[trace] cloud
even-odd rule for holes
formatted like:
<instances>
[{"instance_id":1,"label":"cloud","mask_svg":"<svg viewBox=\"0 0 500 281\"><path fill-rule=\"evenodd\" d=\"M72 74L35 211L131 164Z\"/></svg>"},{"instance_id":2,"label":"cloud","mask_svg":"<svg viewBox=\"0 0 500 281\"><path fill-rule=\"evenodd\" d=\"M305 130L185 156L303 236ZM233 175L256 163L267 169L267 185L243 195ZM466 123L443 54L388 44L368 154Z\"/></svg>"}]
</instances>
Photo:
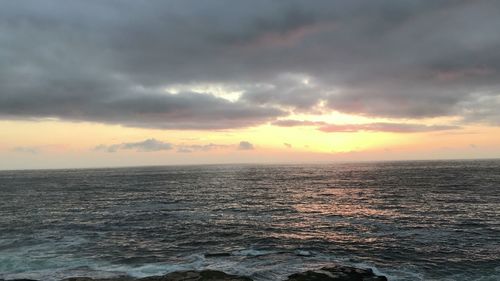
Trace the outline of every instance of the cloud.
<instances>
[{"instance_id":1,"label":"cloud","mask_svg":"<svg viewBox=\"0 0 500 281\"><path fill-rule=\"evenodd\" d=\"M190 153L194 151L188 148L181 147L177 149L177 152L180 153Z\"/></svg>"},{"instance_id":2,"label":"cloud","mask_svg":"<svg viewBox=\"0 0 500 281\"><path fill-rule=\"evenodd\" d=\"M223 145L211 143L204 145L176 145L177 149L177 152L183 153L200 152L198 151L205 152L210 151L216 149L222 149L230 147L230 145Z\"/></svg>"},{"instance_id":3,"label":"cloud","mask_svg":"<svg viewBox=\"0 0 500 281\"><path fill-rule=\"evenodd\" d=\"M11 150L11 151L20 153L37 154L40 152L40 148L38 147L22 146L24 147L16 147Z\"/></svg>"},{"instance_id":4,"label":"cloud","mask_svg":"<svg viewBox=\"0 0 500 281\"><path fill-rule=\"evenodd\" d=\"M93 151L103 151L111 153L117 152L120 150L134 150L140 152L150 152L167 151L175 149L179 153L206 152L219 149L224 149L237 147L239 149L253 149L253 145L248 142L242 142L236 145L231 145L210 143L201 145L202 144L193 144L189 145L183 144L175 144L158 140L154 138L150 138L143 141L135 142L126 142L115 144L107 145L101 144L94 147Z\"/></svg>"},{"instance_id":5,"label":"cloud","mask_svg":"<svg viewBox=\"0 0 500 281\"><path fill-rule=\"evenodd\" d=\"M146 140L141 142L131 143L126 143L122 144L122 148L125 149L136 149L142 151L152 151L171 150L172 148L172 144L156 140L157 139L148 139Z\"/></svg>"},{"instance_id":6,"label":"cloud","mask_svg":"<svg viewBox=\"0 0 500 281\"><path fill-rule=\"evenodd\" d=\"M336 125L327 125L319 127L318 130L325 132L351 132L366 131L381 132L404 133L411 133L426 132L461 129L459 126L435 125L410 124L404 123L385 123L381 122L379 123L358 124Z\"/></svg>"},{"instance_id":7,"label":"cloud","mask_svg":"<svg viewBox=\"0 0 500 281\"><path fill-rule=\"evenodd\" d=\"M305 126L309 126L324 125L328 124L326 122L318 121L297 120L290 119L287 119L283 120L279 120L272 123L272 125L276 126L285 127Z\"/></svg>"},{"instance_id":8,"label":"cloud","mask_svg":"<svg viewBox=\"0 0 500 281\"><path fill-rule=\"evenodd\" d=\"M315 83L319 83L308 75L300 74L283 73L278 75L274 79L268 80L267 84L254 86L247 86L243 90L242 100L259 105L280 105L284 107L291 108L298 112L302 111L306 112L311 111L316 107L322 98L326 98L325 89Z\"/></svg>"},{"instance_id":9,"label":"cloud","mask_svg":"<svg viewBox=\"0 0 500 281\"><path fill-rule=\"evenodd\" d=\"M500 35L496 29L500 22L497 12L500 7L500 2L484 0L396 1L329 1L325 0L303 1L200 1L188 0L154 1L95 1L27 0L21 5L5 0L0 5L0 119L32 119L49 118L117 124L128 126L168 129L221 129L245 127L271 122L294 111L305 112L337 111L359 115L409 119L442 116L461 116L466 121L500 124L500 116L489 104L475 101L500 98ZM224 85L242 94L239 99L229 100L222 94L201 91L188 87L197 83ZM184 85L185 90L177 93L164 91L174 85Z\"/></svg>"},{"instance_id":10,"label":"cloud","mask_svg":"<svg viewBox=\"0 0 500 281\"><path fill-rule=\"evenodd\" d=\"M112 153L117 151L120 147L120 145L112 145L108 146L108 145L101 144L96 146L92 149L95 151L104 151Z\"/></svg>"},{"instance_id":11,"label":"cloud","mask_svg":"<svg viewBox=\"0 0 500 281\"><path fill-rule=\"evenodd\" d=\"M170 150L173 148L172 144L151 138L152 139L147 139L143 141L137 142L133 142L117 144L109 145L110 146L102 145L95 146L95 150L100 151L115 152L119 150L134 150L144 152L152 152Z\"/></svg>"},{"instance_id":12,"label":"cloud","mask_svg":"<svg viewBox=\"0 0 500 281\"><path fill-rule=\"evenodd\" d=\"M53 96L48 96L41 100L35 101L36 95L32 96L0 97L0 116L15 118L55 117L68 120L113 123L136 127L171 129L220 129L244 127L255 125L271 120L275 117L282 115L282 111L273 108L255 107L242 103L232 102L209 95L193 93L171 94L129 93L129 96L117 96L111 95L105 99L98 97L87 97L82 92L82 96L74 97L64 97L64 94ZM122 89L121 95L128 90Z\"/></svg>"},{"instance_id":13,"label":"cloud","mask_svg":"<svg viewBox=\"0 0 500 281\"><path fill-rule=\"evenodd\" d=\"M284 146L288 148L292 148L292 145L289 143L283 143Z\"/></svg>"},{"instance_id":14,"label":"cloud","mask_svg":"<svg viewBox=\"0 0 500 281\"><path fill-rule=\"evenodd\" d=\"M238 149L241 150L252 150L254 149L254 145L251 143L247 141L241 141L238 146Z\"/></svg>"},{"instance_id":15,"label":"cloud","mask_svg":"<svg viewBox=\"0 0 500 281\"><path fill-rule=\"evenodd\" d=\"M470 98L462 103L463 108L462 115L464 117L465 121L471 123L486 122L492 125L500 126L500 95L496 96L492 95L475 95Z\"/></svg>"},{"instance_id":16,"label":"cloud","mask_svg":"<svg viewBox=\"0 0 500 281\"><path fill-rule=\"evenodd\" d=\"M288 120L280 120L273 123L273 125L286 127L301 126L316 126L319 131L326 132L354 132L365 131L382 132L405 133L428 132L460 129L460 126L452 125L430 125L406 123L392 123L380 122L360 124L334 124L318 121L296 120L290 119Z\"/></svg>"}]
</instances>

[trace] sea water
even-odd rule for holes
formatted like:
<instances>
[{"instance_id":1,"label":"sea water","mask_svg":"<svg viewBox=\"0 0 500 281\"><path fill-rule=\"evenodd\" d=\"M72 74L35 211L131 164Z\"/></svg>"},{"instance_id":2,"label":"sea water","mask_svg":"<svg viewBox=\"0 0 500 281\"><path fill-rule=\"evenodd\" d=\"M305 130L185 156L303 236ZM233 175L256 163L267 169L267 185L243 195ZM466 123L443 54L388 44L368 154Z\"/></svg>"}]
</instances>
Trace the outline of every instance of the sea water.
<instances>
[{"instance_id":1,"label":"sea water","mask_svg":"<svg viewBox=\"0 0 500 281\"><path fill-rule=\"evenodd\" d=\"M162 274L178 270L211 268L248 276L256 280L283 280L289 274L338 262L345 264L371 268L393 280L500 280L500 160L484 160L480 161L431 161L296 165L224 165L62 170L0 171L0 279L27 278L50 281L72 276L109 277L126 274L138 277Z\"/></svg>"}]
</instances>

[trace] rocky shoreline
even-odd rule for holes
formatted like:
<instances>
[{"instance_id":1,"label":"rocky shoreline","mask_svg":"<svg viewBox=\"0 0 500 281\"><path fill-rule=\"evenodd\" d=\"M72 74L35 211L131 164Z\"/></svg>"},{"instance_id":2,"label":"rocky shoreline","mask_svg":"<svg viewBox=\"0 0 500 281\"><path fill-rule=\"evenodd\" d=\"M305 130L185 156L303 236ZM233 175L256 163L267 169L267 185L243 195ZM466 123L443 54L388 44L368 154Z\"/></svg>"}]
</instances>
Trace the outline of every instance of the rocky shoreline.
<instances>
[{"instance_id":1,"label":"rocky shoreline","mask_svg":"<svg viewBox=\"0 0 500 281\"><path fill-rule=\"evenodd\" d=\"M285 281L387 281L387 277L377 275L370 269L365 269L335 264L320 269L307 271L290 275ZM181 271L169 273L161 276L153 276L142 278L133 278L127 276L103 279L96 279L85 277L74 277L64 279L60 281L254 281L250 278L245 276L240 276L227 274L221 271L213 270L203 270L201 271ZM4 280L0 278L0 281L44 281L42 280L18 279Z\"/></svg>"}]
</instances>

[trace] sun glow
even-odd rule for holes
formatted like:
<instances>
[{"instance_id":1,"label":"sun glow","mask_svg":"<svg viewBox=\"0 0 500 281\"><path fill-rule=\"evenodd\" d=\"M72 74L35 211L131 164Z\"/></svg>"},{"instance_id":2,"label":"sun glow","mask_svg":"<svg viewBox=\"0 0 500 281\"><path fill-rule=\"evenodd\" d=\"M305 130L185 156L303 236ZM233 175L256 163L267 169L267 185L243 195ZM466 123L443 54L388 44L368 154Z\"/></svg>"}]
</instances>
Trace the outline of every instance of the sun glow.
<instances>
[{"instance_id":1,"label":"sun glow","mask_svg":"<svg viewBox=\"0 0 500 281\"><path fill-rule=\"evenodd\" d=\"M210 163L267 162L342 161L408 159L435 158L478 158L499 157L498 151L499 140L490 136L500 135L500 129L473 125L450 131L403 133L370 131L342 132L322 132L315 125L283 127L271 123L247 128L203 131L199 130L170 130L135 128L113 125L84 122L67 122L56 120L43 121L0 121L0 157L10 161L2 161L2 168L119 166ZM374 119L337 113L321 116L298 114L288 117L292 119L340 124L379 122L385 119ZM144 152L131 149L112 152L96 149L96 147L119 145L126 143L139 143L149 139L172 145L173 149ZM251 150L241 150L238 146L242 140L252 145ZM435 124L444 120L431 119L425 121Z\"/></svg>"}]
</instances>

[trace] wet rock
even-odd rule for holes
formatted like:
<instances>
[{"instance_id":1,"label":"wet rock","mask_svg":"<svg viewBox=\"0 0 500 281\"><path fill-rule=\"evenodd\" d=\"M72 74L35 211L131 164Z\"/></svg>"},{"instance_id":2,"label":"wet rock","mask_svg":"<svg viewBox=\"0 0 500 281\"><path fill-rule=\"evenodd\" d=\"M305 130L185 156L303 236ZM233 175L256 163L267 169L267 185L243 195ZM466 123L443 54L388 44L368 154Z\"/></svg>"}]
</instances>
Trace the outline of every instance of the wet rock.
<instances>
[{"instance_id":1,"label":"wet rock","mask_svg":"<svg viewBox=\"0 0 500 281\"><path fill-rule=\"evenodd\" d=\"M139 279L139 281L253 281L250 278L241 276L231 275L225 273L220 271L210 270L205 270L201 271L185 271L175 272L162 276L156 276Z\"/></svg>"},{"instance_id":2,"label":"wet rock","mask_svg":"<svg viewBox=\"0 0 500 281\"><path fill-rule=\"evenodd\" d=\"M334 266L324 267L319 270L312 270L301 273L292 274L288 277L287 281L387 281L387 278L384 276L379 276L375 275L371 269L362 269L348 266L336 265L332 265Z\"/></svg>"},{"instance_id":3,"label":"wet rock","mask_svg":"<svg viewBox=\"0 0 500 281\"><path fill-rule=\"evenodd\" d=\"M286 281L387 281L387 277L375 275L371 269L363 269L335 264L328 267L324 267L318 270L312 270L300 273L290 275ZM101 279L95 279L87 277L74 277L64 279L60 281L254 281L248 277L227 274L221 271L211 270L204 270L202 271L182 271L174 272L161 276L152 276L138 279L126 276ZM10 281L37 281L28 279L15 279ZM1 278L0 281L6 281Z\"/></svg>"},{"instance_id":4,"label":"wet rock","mask_svg":"<svg viewBox=\"0 0 500 281\"><path fill-rule=\"evenodd\" d=\"M223 252L219 252L217 253L206 253L204 256L208 258L211 257L226 257L231 256L231 253Z\"/></svg>"},{"instance_id":5,"label":"wet rock","mask_svg":"<svg viewBox=\"0 0 500 281\"><path fill-rule=\"evenodd\" d=\"M70 277L72 278L68 278L61 280L64 281L91 281L95 280L89 277Z\"/></svg>"},{"instance_id":6,"label":"wet rock","mask_svg":"<svg viewBox=\"0 0 500 281\"><path fill-rule=\"evenodd\" d=\"M74 277L62 279L61 281L138 281L138 279L131 277L124 276L124 277L103 278L93 279L95 278L85 277ZM0 279L0 281L44 281L42 280L22 279L7 279L9 280Z\"/></svg>"},{"instance_id":7,"label":"wet rock","mask_svg":"<svg viewBox=\"0 0 500 281\"><path fill-rule=\"evenodd\" d=\"M87 277L75 277L67 278L60 281L137 281L137 279L127 276L122 276L118 277L109 278L101 279L95 279Z\"/></svg>"},{"instance_id":8,"label":"wet rock","mask_svg":"<svg viewBox=\"0 0 500 281\"><path fill-rule=\"evenodd\" d=\"M159 276L153 276L141 278L134 278L125 276L121 277L108 278L102 279L94 279L86 277L74 277L61 280L64 281L254 281L247 277L232 275L220 271L210 270L204 270L202 271L183 271L173 272L165 275Z\"/></svg>"}]
</instances>

